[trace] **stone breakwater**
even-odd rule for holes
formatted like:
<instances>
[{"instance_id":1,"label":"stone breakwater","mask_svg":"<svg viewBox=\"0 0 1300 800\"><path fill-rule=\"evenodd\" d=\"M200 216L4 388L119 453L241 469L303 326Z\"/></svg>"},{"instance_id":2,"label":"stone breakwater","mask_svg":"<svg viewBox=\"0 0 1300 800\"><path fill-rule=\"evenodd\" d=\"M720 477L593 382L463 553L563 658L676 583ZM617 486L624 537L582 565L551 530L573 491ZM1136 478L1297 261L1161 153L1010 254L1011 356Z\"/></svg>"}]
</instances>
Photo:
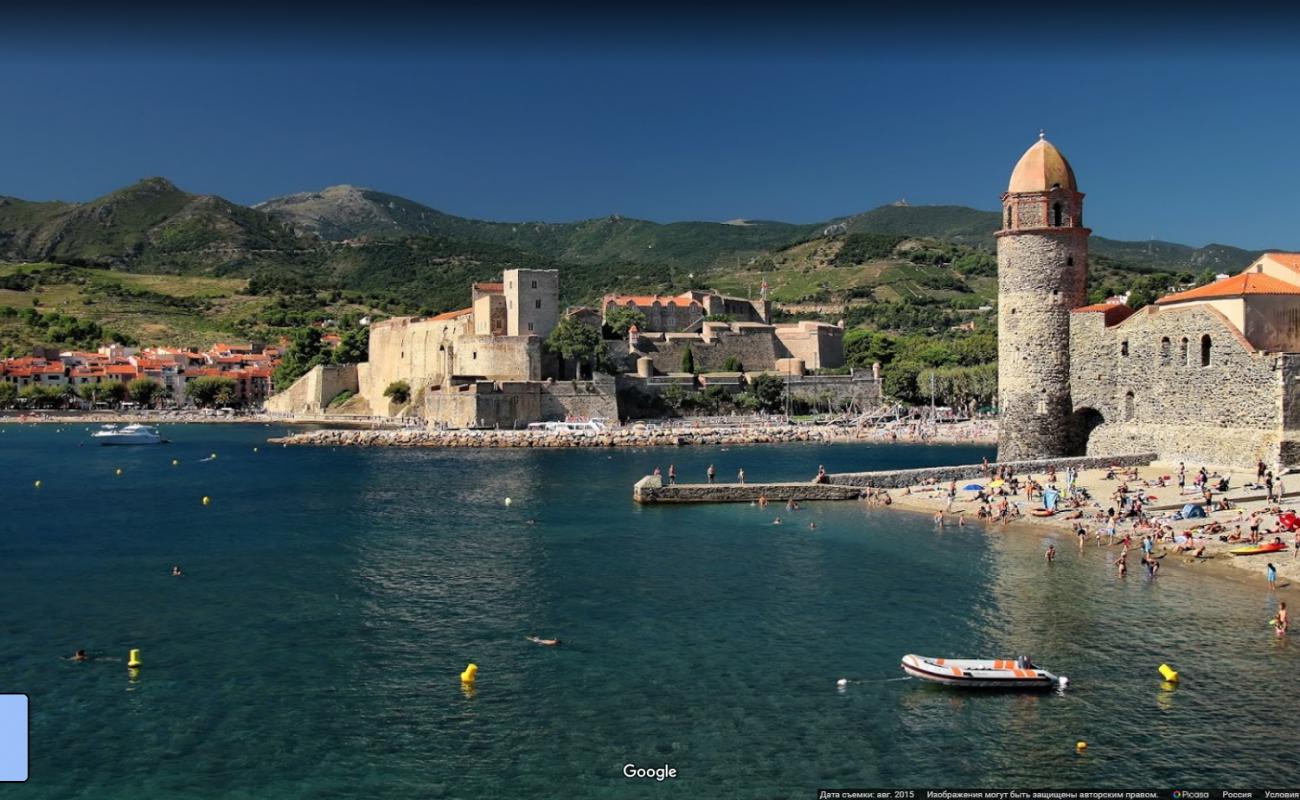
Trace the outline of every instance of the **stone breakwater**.
<instances>
[{"instance_id":1,"label":"stone breakwater","mask_svg":"<svg viewBox=\"0 0 1300 800\"><path fill-rule=\"evenodd\" d=\"M826 483L730 484L686 484L664 485L660 476L647 476L634 484L633 499L640 503L717 503L755 501L761 495L770 500L848 500L860 498L867 489L898 489L906 487L938 486L946 487L949 481L986 480L983 464L962 465L828 474ZM1081 470L1112 467L1148 466L1154 459L1154 454L1133 454L1113 457L1075 457L1046 460L1002 462L1018 475L1041 474L1054 466L1063 478L1065 470L1071 466ZM995 469L1001 464L992 464L989 469Z\"/></svg>"},{"instance_id":2,"label":"stone breakwater","mask_svg":"<svg viewBox=\"0 0 1300 800\"><path fill-rule=\"evenodd\" d=\"M773 425L697 428L660 428L632 426L599 433L498 430L349 430L329 429L298 433L268 440L274 444L319 446L494 448L655 447L659 446L726 445L812 442L816 443L882 441L879 433L873 430L817 426ZM932 437L927 441L958 441L955 437Z\"/></svg>"}]
</instances>

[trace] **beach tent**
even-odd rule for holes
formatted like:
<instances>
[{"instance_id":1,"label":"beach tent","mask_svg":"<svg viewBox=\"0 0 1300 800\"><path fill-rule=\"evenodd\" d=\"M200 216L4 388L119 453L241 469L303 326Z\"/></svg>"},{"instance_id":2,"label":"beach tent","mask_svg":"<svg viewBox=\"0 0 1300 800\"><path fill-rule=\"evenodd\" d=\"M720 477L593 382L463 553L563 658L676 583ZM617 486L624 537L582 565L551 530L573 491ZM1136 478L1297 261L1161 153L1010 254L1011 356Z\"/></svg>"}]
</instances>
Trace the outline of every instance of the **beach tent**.
<instances>
[{"instance_id":1,"label":"beach tent","mask_svg":"<svg viewBox=\"0 0 1300 800\"><path fill-rule=\"evenodd\" d=\"M1188 502L1182 509L1182 516L1184 519L1199 518L1204 518L1206 515L1202 506Z\"/></svg>"},{"instance_id":2,"label":"beach tent","mask_svg":"<svg viewBox=\"0 0 1300 800\"><path fill-rule=\"evenodd\" d=\"M971 491L979 491L985 488L981 485L972 483L964 486L962 490Z\"/></svg>"},{"instance_id":3,"label":"beach tent","mask_svg":"<svg viewBox=\"0 0 1300 800\"><path fill-rule=\"evenodd\" d=\"M1048 490L1044 492L1043 499L1044 508L1050 510L1055 510L1059 497L1059 492L1052 490Z\"/></svg>"}]
</instances>

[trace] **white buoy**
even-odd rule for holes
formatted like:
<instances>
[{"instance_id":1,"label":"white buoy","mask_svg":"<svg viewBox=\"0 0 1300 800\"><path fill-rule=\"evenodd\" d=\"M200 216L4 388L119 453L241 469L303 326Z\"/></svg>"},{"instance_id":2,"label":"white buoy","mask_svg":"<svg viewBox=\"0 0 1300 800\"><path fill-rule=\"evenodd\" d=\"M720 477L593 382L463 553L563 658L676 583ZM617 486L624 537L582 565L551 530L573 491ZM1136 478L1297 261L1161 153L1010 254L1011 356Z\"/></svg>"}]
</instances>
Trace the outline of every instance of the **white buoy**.
<instances>
[{"instance_id":1,"label":"white buoy","mask_svg":"<svg viewBox=\"0 0 1300 800\"><path fill-rule=\"evenodd\" d=\"M849 681L845 678L842 678L837 681L837 687L842 688L846 687Z\"/></svg>"},{"instance_id":2,"label":"white buoy","mask_svg":"<svg viewBox=\"0 0 1300 800\"><path fill-rule=\"evenodd\" d=\"M512 505L512 500L509 496L504 499L504 503L507 507L508 506Z\"/></svg>"}]
</instances>

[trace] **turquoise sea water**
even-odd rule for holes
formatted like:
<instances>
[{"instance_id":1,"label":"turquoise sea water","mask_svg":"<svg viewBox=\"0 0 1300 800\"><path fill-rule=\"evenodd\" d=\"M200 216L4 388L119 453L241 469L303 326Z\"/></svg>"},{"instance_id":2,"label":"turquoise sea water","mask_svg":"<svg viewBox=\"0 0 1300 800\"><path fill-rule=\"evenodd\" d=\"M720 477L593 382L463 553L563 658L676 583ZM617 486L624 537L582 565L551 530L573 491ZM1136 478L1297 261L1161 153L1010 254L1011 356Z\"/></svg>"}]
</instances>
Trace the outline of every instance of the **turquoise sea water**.
<instances>
[{"instance_id":1,"label":"turquoise sea water","mask_svg":"<svg viewBox=\"0 0 1300 800\"><path fill-rule=\"evenodd\" d=\"M467 451L278 448L264 442L277 428L168 426L172 444L156 448L92 448L83 427L7 427L0 436L1 689L31 695L31 778L0 793L18 798L675 797L813 797L817 788L915 785L1047 787L1300 784L1295 752L1299 655L1292 641L1275 641L1265 623L1275 607L1264 586L1169 569L1151 583L1136 569L1123 581L1105 564L1114 553L1060 541L1058 563L1046 566L1041 535L975 527L936 531L927 517L852 504L810 504L797 513L746 506L638 507L629 499L634 480L673 459L683 480L699 480L710 461L728 479L743 465L750 481L809 477L817 471L977 461L987 448L841 445L659 450ZM900 679L899 656L906 653L1008 657L1024 653L1073 681L1065 695L972 695ZM676 768L678 777L661 784L621 776L624 763ZM1182 686L1165 692L1155 668L1167 660L1183 673ZM457 675L471 660L481 667L475 693L463 693ZM141 648L145 668L131 681L124 662L129 648ZM79 647L101 658L81 665L61 659ZM525 641L533 633L565 640L558 649Z\"/></svg>"}]
</instances>

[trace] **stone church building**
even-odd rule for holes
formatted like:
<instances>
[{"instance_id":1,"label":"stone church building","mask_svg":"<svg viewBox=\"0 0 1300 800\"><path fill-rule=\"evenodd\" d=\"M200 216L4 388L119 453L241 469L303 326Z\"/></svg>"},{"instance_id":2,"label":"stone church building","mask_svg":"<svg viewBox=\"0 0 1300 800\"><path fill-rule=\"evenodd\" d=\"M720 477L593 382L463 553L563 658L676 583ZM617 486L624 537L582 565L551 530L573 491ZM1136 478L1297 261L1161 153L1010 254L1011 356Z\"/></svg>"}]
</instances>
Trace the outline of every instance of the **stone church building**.
<instances>
[{"instance_id":1,"label":"stone church building","mask_svg":"<svg viewBox=\"0 0 1300 800\"><path fill-rule=\"evenodd\" d=\"M1002 228L996 233L999 276L999 460L1155 452L1161 460L1252 468L1259 459L1274 468L1300 465L1300 253L1266 253L1238 274L1198 288L1170 294L1136 312L1122 304L1086 305L1088 229L1084 226L1083 201L1073 170L1057 148L1041 137L1018 161L1002 199Z\"/></svg>"}]
</instances>

